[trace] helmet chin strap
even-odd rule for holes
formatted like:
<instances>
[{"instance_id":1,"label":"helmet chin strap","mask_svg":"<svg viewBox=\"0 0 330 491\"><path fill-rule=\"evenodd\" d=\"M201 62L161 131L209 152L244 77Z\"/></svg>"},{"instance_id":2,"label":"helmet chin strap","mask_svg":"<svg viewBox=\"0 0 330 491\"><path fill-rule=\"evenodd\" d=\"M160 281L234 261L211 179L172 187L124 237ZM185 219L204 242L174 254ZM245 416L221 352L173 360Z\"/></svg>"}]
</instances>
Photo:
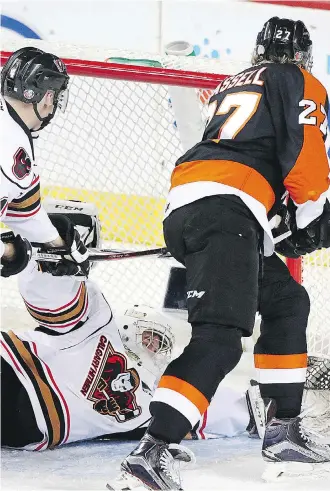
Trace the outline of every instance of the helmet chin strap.
<instances>
[{"instance_id":1,"label":"helmet chin strap","mask_svg":"<svg viewBox=\"0 0 330 491\"><path fill-rule=\"evenodd\" d=\"M38 120L42 122L42 123L39 129L35 130L31 130L31 132L38 132L46 127L51 121L55 114L57 108L57 104L54 104L54 108L52 112L47 116L43 118L41 116L39 112L37 107L37 103L33 103L33 107L36 117L37 115Z\"/></svg>"}]
</instances>

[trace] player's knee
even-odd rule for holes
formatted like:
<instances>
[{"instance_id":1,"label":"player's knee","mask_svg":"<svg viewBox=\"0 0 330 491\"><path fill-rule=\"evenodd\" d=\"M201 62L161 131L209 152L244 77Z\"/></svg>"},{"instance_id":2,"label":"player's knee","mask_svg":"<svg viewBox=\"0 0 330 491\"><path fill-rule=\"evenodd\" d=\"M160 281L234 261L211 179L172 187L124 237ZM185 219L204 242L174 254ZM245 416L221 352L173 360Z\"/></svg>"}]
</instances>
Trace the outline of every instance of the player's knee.
<instances>
[{"instance_id":1,"label":"player's knee","mask_svg":"<svg viewBox=\"0 0 330 491\"><path fill-rule=\"evenodd\" d=\"M241 342L242 332L240 329L221 325L193 323L191 340L185 348L183 353L169 364L164 375L174 376L189 383L204 395L210 402L220 382L229 372L233 370L239 361L242 353L242 347Z\"/></svg>"},{"instance_id":2,"label":"player's knee","mask_svg":"<svg viewBox=\"0 0 330 491\"><path fill-rule=\"evenodd\" d=\"M306 335L310 306L310 302L308 294L304 287L293 281L281 290L281 296L279 301L270 302L270 307L262 316L261 332L255 347L255 353L274 353L281 354L302 353L306 351Z\"/></svg>"},{"instance_id":3,"label":"player's knee","mask_svg":"<svg viewBox=\"0 0 330 491\"><path fill-rule=\"evenodd\" d=\"M301 285L295 282L292 288L291 309L293 309L293 313L296 319L300 321L296 324L299 325L303 328L307 328L307 323L310 311L310 299L308 294L305 288Z\"/></svg>"},{"instance_id":4,"label":"player's knee","mask_svg":"<svg viewBox=\"0 0 330 491\"><path fill-rule=\"evenodd\" d=\"M232 370L236 366L240 359L242 354L242 345L241 341L242 335L242 331L237 328L227 326L211 324L192 324L192 335L190 344L197 347L196 348L200 354L198 355L208 357L210 365L214 366L216 371L218 370L222 378Z\"/></svg>"},{"instance_id":5,"label":"player's knee","mask_svg":"<svg viewBox=\"0 0 330 491\"><path fill-rule=\"evenodd\" d=\"M307 323L310 310L310 302L308 293L304 287L291 278L286 284L279 284L278 289L275 296L269 296L263 299L262 308L260 312L263 318L266 323L276 323L277 326L284 325L289 321L290 325L295 324L303 329L307 327Z\"/></svg>"},{"instance_id":6,"label":"player's knee","mask_svg":"<svg viewBox=\"0 0 330 491\"><path fill-rule=\"evenodd\" d=\"M302 309L303 313L306 317L308 317L310 312L310 298L305 288L301 285L299 285L300 293L299 292L300 302L300 308Z\"/></svg>"}]
</instances>

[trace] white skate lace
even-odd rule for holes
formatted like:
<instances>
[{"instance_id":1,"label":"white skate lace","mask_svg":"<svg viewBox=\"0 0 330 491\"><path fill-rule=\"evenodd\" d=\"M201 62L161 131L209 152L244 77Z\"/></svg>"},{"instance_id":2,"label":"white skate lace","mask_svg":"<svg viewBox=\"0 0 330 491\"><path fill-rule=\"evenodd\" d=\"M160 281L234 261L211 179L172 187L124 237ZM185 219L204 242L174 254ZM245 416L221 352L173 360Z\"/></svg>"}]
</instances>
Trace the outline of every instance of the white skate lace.
<instances>
[{"instance_id":1,"label":"white skate lace","mask_svg":"<svg viewBox=\"0 0 330 491\"><path fill-rule=\"evenodd\" d=\"M160 456L160 466L162 471L177 487L181 488L181 482L180 473L181 469L190 464L196 461L194 453L186 447L178 444L170 444L168 448L164 450ZM174 451L174 455L172 454L170 450Z\"/></svg>"},{"instance_id":2,"label":"white skate lace","mask_svg":"<svg viewBox=\"0 0 330 491\"><path fill-rule=\"evenodd\" d=\"M160 456L160 465L162 472L176 484L176 486L181 487L181 481L179 473L179 469L180 465L179 464L173 457L170 452L166 449L164 449Z\"/></svg>"}]
</instances>

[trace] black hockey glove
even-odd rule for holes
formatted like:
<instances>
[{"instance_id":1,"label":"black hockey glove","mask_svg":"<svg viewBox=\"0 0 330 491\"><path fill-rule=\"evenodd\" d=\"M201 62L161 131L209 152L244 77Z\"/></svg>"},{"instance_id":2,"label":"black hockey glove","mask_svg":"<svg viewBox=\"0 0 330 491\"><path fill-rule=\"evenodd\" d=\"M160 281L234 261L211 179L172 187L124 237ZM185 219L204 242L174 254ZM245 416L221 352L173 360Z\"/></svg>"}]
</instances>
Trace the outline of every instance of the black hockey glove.
<instances>
[{"instance_id":1,"label":"black hockey glove","mask_svg":"<svg viewBox=\"0 0 330 491\"><path fill-rule=\"evenodd\" d=\"M59 214L48 214L49 218L54 226L58 231L60 236L64 241L66 246L53 248L40 249L40 252L50 252L59 253L64 255L63 259L57 263L53 262L40 262L39 265L41 271L50 273L54 276L81 276L88 277L90 266L87 249L80 238L79 232L75 229L74 225L67 216Z\"/></svg>"},{"instance_id":2,"label":"black hockey glove","mask_svg":"<svg viewBox=\"0 0 330 491\"><path fill-rule=\"evenodd\" d=\"M6 244L12 244L14 248L15 252L15 256L11 259L1 258L1 276L5 277L9 277L17 274L24 270L32 256L32 248L28 240L23 238L19 235L15 236L13 232L6 232L1 234L1 241Z\"/></svg>"},{"instance_id":3,"label":"black hockey glove","mask_svg":"<svg viewBox=\"0 0 330 491\"><path fill-rule=\"evenodd\" d=\"M296 258L322 248L330 248L330 204L328 200L326 201L323 212L320 216L303 229L295 230L292 235L279 243L275 247L276 252L285 256L285 257Z\"/></svg>"},{"instance_id":4,"label":"black hockey glove","mask_svg":"<svg viewBox=\"0 0 330 491\"><path fill-rule=\"evenodd\" d=\"M302 254L298 253L296 245L292 240L292 236L289 237L276 244L275 245L275 251L279 254L287 258L291 258L295 259L299 258Z\"/></svg>"},{"instance_id":5,"label":"black hockey glove","mask_svg":"<svg viewBox=\"0 0 330 491\"><path fill-rule=\"evenodd\" d=\"M330 247L330 204L327 199L322 214L316 219L303 229L299 229L293 234L292 238L301 254L301 255L313 252L316 250Z\"/></svg>"}]
</instances>

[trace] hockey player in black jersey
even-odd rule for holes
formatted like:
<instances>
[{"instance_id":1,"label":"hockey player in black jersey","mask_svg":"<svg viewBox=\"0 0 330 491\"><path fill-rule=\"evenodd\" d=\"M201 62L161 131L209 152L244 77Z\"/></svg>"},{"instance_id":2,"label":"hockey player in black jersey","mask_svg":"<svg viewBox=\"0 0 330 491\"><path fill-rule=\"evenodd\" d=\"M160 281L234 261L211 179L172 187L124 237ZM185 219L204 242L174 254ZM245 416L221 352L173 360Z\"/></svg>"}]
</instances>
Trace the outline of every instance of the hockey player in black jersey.
<instances>
[{"instance_id":1,"label":"hockey player in black jersey","mask_svg":"<svg viewBox=\"0 0 330 491\"><path fill-rule=\"evenodd\" d=\"M312 41L303 22L274 17L269 20L258 34L251 67L221 83L210 100L210 117L201 142L186 152L177 162L171 178L171 186L165 211L164 234L167 247L174 257L186 267L187 281L187 307L192 330L191 341L180 357L170 363L160 381L150 406L153 418L141 443L122 463L123 486L116 482L116 489L130 489L131 483L137 481L149 489L181 489L180 475L173 470L176 461L188 459L184 450L173 450L173 444L178 444L208 406L219 383L237 365L242 353L241 338L252 334L256 310L262 310L263 324L255 352L255 360L262 395L273 399L278 409L267 427L263 447L263 458L276 462L326 463L330 461L330 455L322 448L309 445L300 435L299 411L307 364L306 327L309 310L309 299L304 289L291 281L287 270L275 255L270 221L278 211L285 193L289 194L295 206L295 230L293 248L301 253L330 246L328 230L329 215L326 198L329 185L329 164L326 146L329 142L327 118L329 103L326 89L310 72L312 65ZM264 300L266 291L273 296L271 303ZM276 283L273 276L278 275L276 288L272 289L271 284ZM263 252L265 257L263 274Z\"/></svg>"}]
</instances>

